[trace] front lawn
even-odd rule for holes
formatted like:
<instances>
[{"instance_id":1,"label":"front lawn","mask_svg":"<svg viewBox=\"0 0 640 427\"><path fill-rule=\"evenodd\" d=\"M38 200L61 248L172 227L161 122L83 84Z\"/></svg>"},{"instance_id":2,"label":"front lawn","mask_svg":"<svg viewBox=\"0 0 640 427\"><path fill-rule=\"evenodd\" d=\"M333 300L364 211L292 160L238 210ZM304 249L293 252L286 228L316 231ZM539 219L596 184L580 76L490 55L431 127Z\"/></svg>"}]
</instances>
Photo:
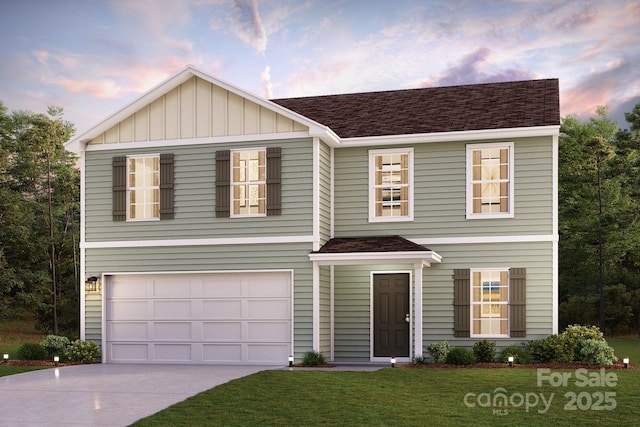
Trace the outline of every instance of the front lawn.
<instances>
[{"instance_id":1,"label":"front lawn","mask_svg":"<svg viewBox=\"0 0 640 427\"><path fill-rule=\"evenodd\" d=\"M26 372L40 369L44 369L46 367L34 366L17 366L5 365L0 361L0 377L17 374Z\"/></svg>"},{"instance_id":2,"label":"front lawn","mask_svg":"<svg viewBox=\"0 0 640 427\"><path fill-rule=\"evenodd\" d=\"M166 426L219 425L223 426L280 425L338 425L342 426L411 425L460 425L489 426L497 424L512 425L547 425L562 426L595 425L636 426L640 403L640 370L606 370L603 377L600 371L552 370L545 375L541 373L542 383L538 386L538 371L534 369L429 369L388 368L375 372L287 371L266 371L225 384L181 402L155 415L137 422L135 426ZM500 398L493 400L498 395L507 397L507 404L499 405ZM567 378L566 386L562 385L562 374Z\"/></svg>"}]
</instances>

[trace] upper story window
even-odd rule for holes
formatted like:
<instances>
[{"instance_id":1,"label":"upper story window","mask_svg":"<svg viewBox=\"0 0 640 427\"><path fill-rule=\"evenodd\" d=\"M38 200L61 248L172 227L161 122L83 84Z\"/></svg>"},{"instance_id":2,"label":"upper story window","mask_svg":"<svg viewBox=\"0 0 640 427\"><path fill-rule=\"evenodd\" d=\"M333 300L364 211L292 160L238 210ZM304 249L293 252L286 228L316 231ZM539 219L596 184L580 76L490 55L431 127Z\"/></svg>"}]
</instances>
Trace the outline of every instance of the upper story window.
<instances>
[{"instance_id":1,"label":"upper story window","mask_svg":"<svg viewBox=\"0 0 640 427\"><path fill-rule=\"evenodd\" d=\"M512 218L514 214L514 203L513 190L514 186L513 173L513 143L497 143L493 144L467 144L467 219L484 218L498 218L507 217Z\"/></svg>"},{"instance_id":2,"label":"upper story window","mask_svg":"<svg viewBox=\"0 0 640 427\"><path fill-rule=\"evenodd\" d=\"M471 270L471 316L472 320L471 337L505 337L509 336L509 269L502 270Z\"/></svg>"},{"instance_id":3,"label":"upper story window","mask_svg":"<svg viewBox=\"0 0 640 427\"><path fill-rule=\"evenodd\" d=\"M133 156L127 157L127 220L151 220L160 219L160 155L146 155L144 156Z\"/></svg>"},{"instance_id":4,"label":"upper story window","mask_svg":"<svg viewBox=\"0 0 640 427\"><path fill-rule=\"evenodd\" d=\"M409 148L401 149L369 150L369 220L373 222L378 221L413 221L413 149Z\"/></svg>"},{"instance_id":5,"label":"upper story window","mask_svg":"<svg viewBox=\"0 0 640 427\"><path fill-rule=\"evenodd\" d=\"M231 182L232 192L232 216L245 216L266 215L266 149L260 149L258 150L250 150L232 151L232 178Z\"/></svg>"}]
</instances>

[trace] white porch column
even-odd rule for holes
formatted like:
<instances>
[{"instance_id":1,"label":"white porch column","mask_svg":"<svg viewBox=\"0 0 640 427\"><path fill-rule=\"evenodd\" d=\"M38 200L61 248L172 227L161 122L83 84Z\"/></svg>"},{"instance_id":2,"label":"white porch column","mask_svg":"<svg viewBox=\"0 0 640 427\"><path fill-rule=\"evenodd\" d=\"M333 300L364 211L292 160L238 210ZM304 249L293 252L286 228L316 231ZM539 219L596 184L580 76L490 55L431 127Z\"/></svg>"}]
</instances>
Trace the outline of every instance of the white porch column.
<instances>
[{"instance_id":1,"label":"white porch column","mask_svg":"<svg viewBox=\"0 0 640 427\"><path fill-rule=\"evenodd\" d=\"M314 351L320 351L320 284L319 263L314 261L313 263L312 286L312 347Z\"/></svg>"},{"instance_id":2,"label":"white porch column","mask_svg":"<svg viewBox=\"0 0 640 427\"><path fill-rule=\"evenodd\" d=\"M414 283L415 281L414 297L414 357L420 357L423 353L423 315L422 311L423 303L422 298L423 277L422 279L423 262L414 263Z\"/></svg>"}]
</instances>

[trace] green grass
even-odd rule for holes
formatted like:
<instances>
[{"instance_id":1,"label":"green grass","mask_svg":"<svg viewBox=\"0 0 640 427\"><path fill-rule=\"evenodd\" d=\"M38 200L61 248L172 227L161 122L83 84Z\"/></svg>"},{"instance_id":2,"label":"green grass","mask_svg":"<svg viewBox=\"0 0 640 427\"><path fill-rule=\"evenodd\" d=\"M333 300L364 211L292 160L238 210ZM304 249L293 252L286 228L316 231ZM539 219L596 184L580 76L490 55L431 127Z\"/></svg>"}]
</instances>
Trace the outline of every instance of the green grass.
<instances>
[{"instance_id":1,"label":"green grass","mask_svg":"<svg viewBox=\"0 0 640 427\"><path fill-rule=\"evenodd\" d=\"M632 335L630 336L624 336L612 338L606 338L609 345L615 349L614 353L619 359L623 359L625 357L629 357L632 364L640 366L640 337L637 335Z\"/></svg>"},{"instance_id":2,"label":"green grass","mask_svg":"<svg viewBox=\"0 0 640 427\"><path fill-rule=\"evenodd\" d=\"M551 425L555 427L585 425L636 426L640 403L640 370L606 370L617 377L617 385L601 387L596 386L580 387L576 384L575 371L551 371L555 373L566 372L572 375L567 387L553 387L546 382L538 388L536 369L387 369L375 372L280 371L266 371L225 384L188 399L150 417L137 422L134 426L167 426L217 425L224 426L312 425L370 426L393 425L415 426L430 425L438 426L459 425L488 426L497 424L508 425ZM547 400L554 395L547 413L537 413L543 406L542 402L528 411L523 407L468 407L465 403L465 394L493 393L499 387L506 389L506 396L514 396L518 404L516 393L529 397L544 395ZM579 410L564 410L571 393L587 393L582 398L582 405L586 404L587 399L596 400L599 393L609 392L617 405L614 410ZM493 409L507 411L499 415Z\"/></svg>"},{"instance_id":3,"label":"green grass","mask_svg":"<svg viewBox=\"0 0 640 427\"><path fill-rule=\"evenodd\" d=\"M17 374L41 369L45 369L47 367L27 366L4 366L0 361L0 377Z\"/></svg>"},{"instance_id":4,"label":"green grass","mask_svg":"<svg viewBox=\"0 0 640 427\"><path fill-rule=\"evenodd\" d=\"M13 319L0 322L0 356L5 353L10 355L14 359L18 349L23 343L40 343L47 335L40 332L35 329L35 319L29 318L22 319Z\"/></svg>"}]
</instances>

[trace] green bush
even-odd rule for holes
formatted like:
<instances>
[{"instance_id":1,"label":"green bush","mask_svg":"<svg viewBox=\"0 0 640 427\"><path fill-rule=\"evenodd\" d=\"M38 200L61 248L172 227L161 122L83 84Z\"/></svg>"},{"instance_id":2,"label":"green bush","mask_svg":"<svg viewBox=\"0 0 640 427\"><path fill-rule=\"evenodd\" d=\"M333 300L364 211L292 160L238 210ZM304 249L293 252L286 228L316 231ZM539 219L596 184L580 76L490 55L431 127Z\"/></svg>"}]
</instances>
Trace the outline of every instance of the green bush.
<instances>
[{"instance_id":1,"label":"green bush","mask_svg":"<svg viewBox=\"0 0 640 427\"><path fill-rule=\"evenodd\" d=\"M48 335L40 344L47 352L49 358L53 358L55 356L64 357L67 347L72 343L67 337L54 335Z\"/></svg>"},{"instance_id":2,"label":"green bush","mask_svg":"<svg viewBox=\"0 0 640 427\"><path fill-rule=\"evenodd\" d=\"M576 361L582 361L581 350L584 342L588 340L595 340L607 343L606 342L604 336L597 326L569 325L562 333L561 335L572 349L573 354L572 358Z\"/></svg>"},{"instance_id":3,"label":"green bush","mask_svg":"<svg viewBox=\"0 0 640 427\"><path fill-rule=\"evenodd\" d=\"M19 360L48 360L48 354L46 350L39 344L35 343L25 343L19 347L16 357Z\"/></svg>"},{"instance_id":4,"label":"green bush","mask_svg":"<svg viewBox=\"0 0 640 427\"><path fill-rule=\"evenodd\" d=\"M443 341L441 342L433 343L426 346L426 349L430 356L433 363L446 363L448 353L450 352L450 347L448 341Z\"/></svg>"},{"instance_id":5,"label":"green bush","mask_svg":"<svg viewBox=\"0 0 640 427\"><path fill-rule=\"evenodd\" d=\"M485 340L479 341L473 344L473 352L476 358L477 362L485 362L489 363L495 361L496 347L496 343Z\"/></svg>"},{"instance_id":6,"label":"green bush","mask_svg":"<svg viewBox=\"0 0 640 427\"><path fill-rule=\"evenodd\" d=\"M529 352L534 360L541 362L567 363L572 361L573 357L573 348L569 342L562 336L556 335L552 335L540 340L530 341L528 347Z\"/></svg>"},{"instance_id":7,"label":"green bush","mask_svg":"<svg viewBox=\"0 0 640 427\"><path fill-rule=\"evenodd\" d=\"M312 351L308 351L303 355L302 364L304 366L321 366L326 364L326 360L324 356L321 352Z\"/></svg>"},{"instance_id":8,"label":"green bush","mask_svg":"<svg viewBox=\"0 0 640 427\"><path fill-rule=\"evenodd\" d=\"M508 357L513 355L515 364L531 364L531 355L528 350L526 346L522 345L520 346L516 345L512 345L504 348L499 358L499 363L508 363Z\"/></svg>"},{"instance_id":9,"label":"green bush","mask_svg":"<svg viewBox=\"0 0 640 427\"><path fill-rule=\"evenodd\" d=\"M417 365L423 365L427 364L427 358L424 356L417 356L413 358L413 363Z\"/></svg>"},{"instance_id":10,"label":"green bush","mask_svg":"<svg viewBox=\"0 0 640 427\"><path fill-rule=\"evenodd\" d=\"M614 353L614 349L607 344L604 340L591 339L581 340L580 360L590 365L599 365L608 366L613 364L617 359Z\"/></svg>"},{"instance_id":11,"label":"green bush","mask_svg":"<svg viewBox=\"0 0 640 427\"><path fill-rule=\"evenodd\" d=\"M95 363L101 355L101 349L95 342L76 340L67 348L66 355L69 361L84 363Z\"/></svg>"},{"instance_id":12,"label":"green bush","mask_svg":"<svg viewBox=\"0 0 640 427\"><path fill-rule=\"evenodd\" d=\"M459 365L471 365L476 363L476 357L472 350L460 347L453 347L449 352L446 359L446 364Z\"/></svg>"}]
</instances>

